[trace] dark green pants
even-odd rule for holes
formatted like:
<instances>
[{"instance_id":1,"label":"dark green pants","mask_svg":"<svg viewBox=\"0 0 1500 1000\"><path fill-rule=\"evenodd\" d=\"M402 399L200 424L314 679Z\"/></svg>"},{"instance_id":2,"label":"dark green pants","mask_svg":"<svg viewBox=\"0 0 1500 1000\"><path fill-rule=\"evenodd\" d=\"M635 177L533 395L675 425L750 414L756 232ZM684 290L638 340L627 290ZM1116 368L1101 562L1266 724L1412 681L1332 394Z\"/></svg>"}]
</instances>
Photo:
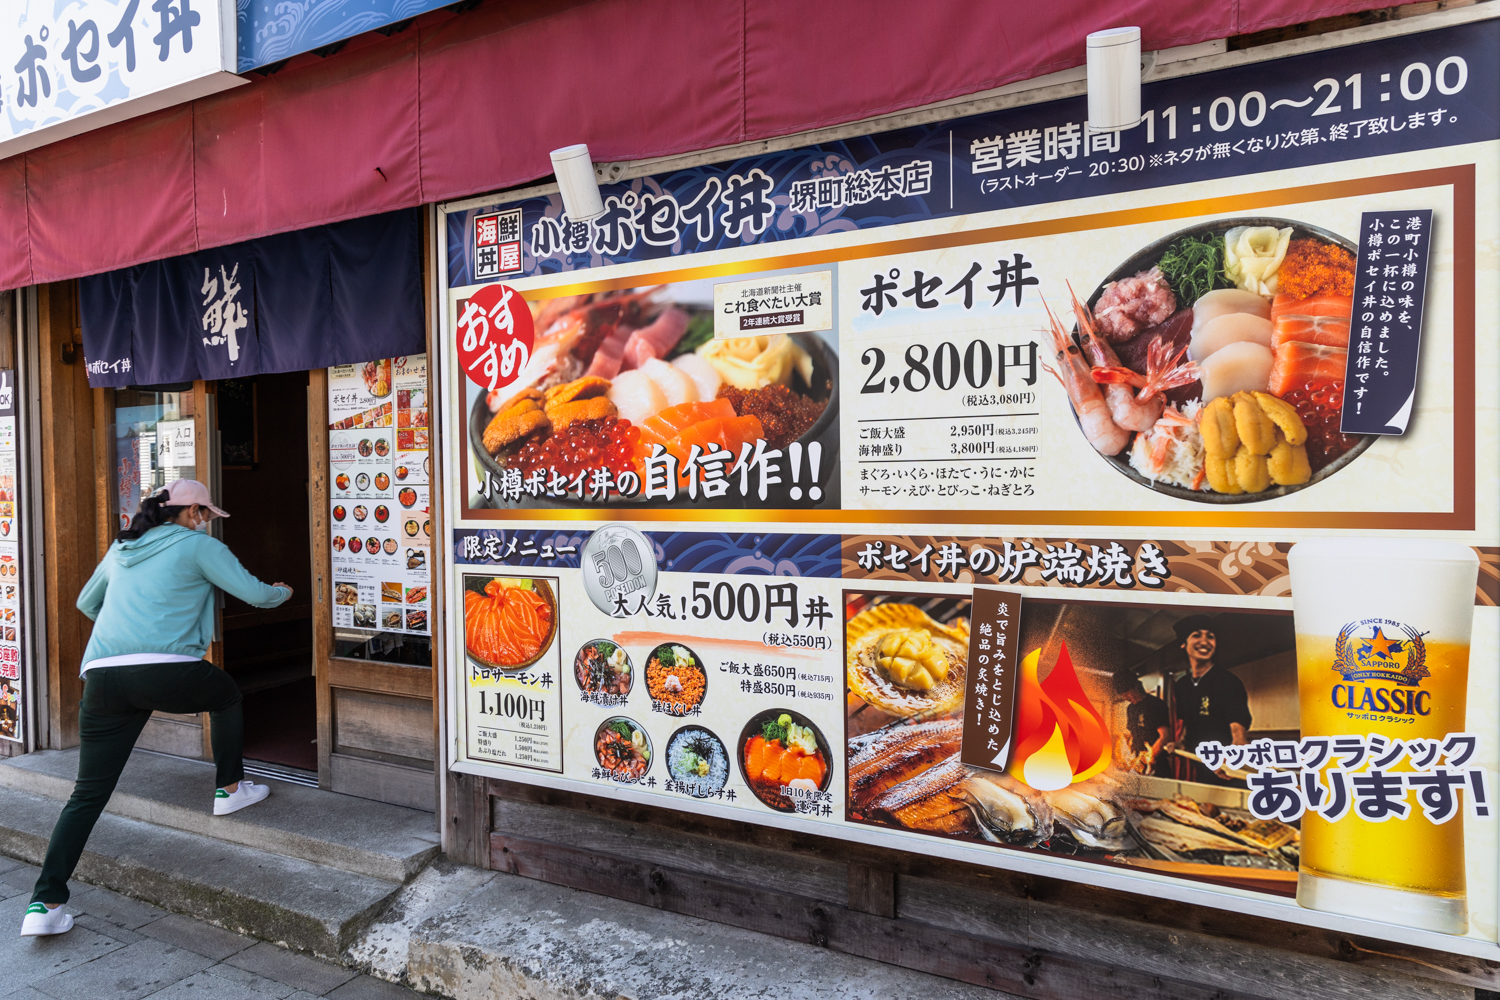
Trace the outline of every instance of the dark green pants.
<instances>
[{"instance_id":1,"label":"dark green pants","mask_svg":"<svg viewBox=\"0 0 1500 1000\"><path fill-rule=\"evenodd\" d=\"M243 703L237 684L225 672L202 660L97 668L85 674L85 686L80 705L80 745L78 774L74 790L56 822L32 901L58 905L69 900L68 883L92 829L113 792L136 741L154 710L178 715L210 711L212 747L217 767L216 787L226 787L242 779Z\"/></svg>"}]
</instances>

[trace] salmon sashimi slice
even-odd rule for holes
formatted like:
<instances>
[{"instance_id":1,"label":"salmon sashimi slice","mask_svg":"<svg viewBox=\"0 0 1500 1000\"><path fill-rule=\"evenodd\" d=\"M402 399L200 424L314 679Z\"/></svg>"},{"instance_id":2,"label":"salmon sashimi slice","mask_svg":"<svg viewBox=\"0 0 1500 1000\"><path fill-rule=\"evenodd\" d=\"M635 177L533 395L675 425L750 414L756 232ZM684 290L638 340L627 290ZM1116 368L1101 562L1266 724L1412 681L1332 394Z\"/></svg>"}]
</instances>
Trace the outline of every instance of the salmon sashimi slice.
<instances>
[{"instance_id":1,"label":"salmon sashimi slice","mask_svg":"<svg viewBox=\"0 0 1500 1000\"><path fill-rule=\"evenodd\" d=\"M1347 322L1351 316L1353 300L1351 296L1328 295L1317 295L1299 299L1283 294L1277 294L1273 301L1270 318L1274 324L1282 315L1295 315L1309 317L1327 317L1341 319Z\"/></svg>"},{"instance_id":2,"label":"salmon sashimi slice","mask_svg":"<svg viewBox=\"0 0 1500 1000\"><path fill-rule=\"evenodd\" d=\"M821 759L821 755L804 755L797 762L795 777L812 781L816 785L820 786L826 773L826 767Z\"/></svg>"},{"instance_id":3,"label":"salmon sashimi slice","mask_svg":"<svg viewBox=\"0 0 1500 1000\"><path fill-rule=\"evenodd\" d=\"M1348 318L1314 317L1295 315L1284 315L1273 325L1272 346L1273 350L1290 343L1296 342L1335 347L1348 348L1350 325Z\"/></svg>"},{"instance_id":4,"label":"salmon sashimi slice","mask_svg":"<svg viewBox=\"0 0 1500 1000\"><path fill-rule=\"evenodd\" d=\"M746 745L746 773L752 777L760 774L763 768L768 744L762 736L755 736Z\"/></svg>"},{"instance_id":5,"label":"salmon sashimi slice","mask_svg":"<svg viewBox=\"0 0 1500 1000\"><path fill-rule=\"evenodd\" d=\"M781 763L785 751L778 739L765 742L761 765L759 770L750 772L754 774L759 773L762 780L774 783L779 781L781 770Z\"/></svg>"},{"instance_id":6,"label":"salmon sashimi slice","mask_svg":"<svg viewBox=\"0 0 1500 1000\"><path fill-rule=\"evenodd\" d=\"M1282 398L1292 389L1322 381L1340 381L1344 379L1348 352L1345 348L1294 341L1281 345L1275 349L1268 390L1272 394Z\"/></svg>"},{"instance_id":7,"label":"salmon sashimi slice","mask_svg":"<svg viewBox=\"0 0 1500 1000\"><path fill-rule=\"evenodd\" d=\"M705 453L713 451L715 447L726 450L737 459L743 443L752 443L765 435L759 417L748 415L744 417L707 420L686 428L676 440L667 443L668 450L684 462L695 444Z\"/></svg>"},{"instance_id":8,"label":"salmon sashimi slice","mask_svg":"<svg viewBox=\"0 0 1500 1000\"><path fill-rule=\"evenodd\" d=\"M684 429L707 420L732 418L736 415L733 406L727 399L717 398L710 401L687 402L667 407L641 423L641 443L646 446L657 443L666 444L679 436Z\"/></svg>"}]
</instances>

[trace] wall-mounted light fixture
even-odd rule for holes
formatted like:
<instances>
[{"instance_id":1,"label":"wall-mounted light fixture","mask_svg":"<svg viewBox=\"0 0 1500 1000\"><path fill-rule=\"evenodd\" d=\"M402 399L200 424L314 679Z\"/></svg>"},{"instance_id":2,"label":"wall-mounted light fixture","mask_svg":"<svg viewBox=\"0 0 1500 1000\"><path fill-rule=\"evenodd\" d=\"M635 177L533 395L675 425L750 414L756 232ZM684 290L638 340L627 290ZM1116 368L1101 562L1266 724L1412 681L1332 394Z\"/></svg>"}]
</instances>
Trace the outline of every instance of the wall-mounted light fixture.
<instances>
[{"instance_id":1,"label":"wall-mounted light fixture","mask_svg":"<svg viewBox=\"0 0 1500 1000\"><path fill-rule=\"evenodd\" d=\"M1089 128L1095 131L1117 131L1135 127L1141 120L1141 37L1139 27L1116 27L1087 34L1087 87Z\"/></svg>"},{"instance_id":2,"label":"wall-mounted light fixture","mask_svg":"<svg viewBox=\"0 0 1500 1000\"><path fill-rule=\"evenodd\" d=\"M587 221L603 214L604 208L593 166L586 144L576 144L553 150L550 155L566 213L571 221Z\"/></svg>"}]
</instances>

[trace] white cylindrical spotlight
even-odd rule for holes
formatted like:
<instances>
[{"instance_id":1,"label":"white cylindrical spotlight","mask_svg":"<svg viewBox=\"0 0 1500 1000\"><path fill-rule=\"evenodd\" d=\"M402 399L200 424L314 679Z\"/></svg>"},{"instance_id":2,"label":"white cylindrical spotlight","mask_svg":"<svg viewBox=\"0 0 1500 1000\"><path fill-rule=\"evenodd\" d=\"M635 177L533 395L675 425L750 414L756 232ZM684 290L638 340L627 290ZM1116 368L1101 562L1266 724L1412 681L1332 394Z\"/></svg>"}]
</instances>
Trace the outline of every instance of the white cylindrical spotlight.
<instances>
[{"instance_id":1,"label":"white cylindrical spotlight","mask_svg":"<svg viewBox=\"0 0 1500 1000\"><path fill-rule=\"evenodd\" d=\"M576 144L553 150L550 155L566 213L571 221L587 221L603 214L604 208L592 161L586 144Z\"/></svg>"},{"instance_id":2,"label":"white cylindrical spotlight","mask_svg":"<svg viewBox=\"0 0 1500 1000\"><path fill-rule=\"evenodd\" d=\"M1141 122L1141 36L1139 27L1117 27L1087 34L1087 83L1089 127L1095 131L1117 131L1132 128Z\"/></svg>"}]
</instances>

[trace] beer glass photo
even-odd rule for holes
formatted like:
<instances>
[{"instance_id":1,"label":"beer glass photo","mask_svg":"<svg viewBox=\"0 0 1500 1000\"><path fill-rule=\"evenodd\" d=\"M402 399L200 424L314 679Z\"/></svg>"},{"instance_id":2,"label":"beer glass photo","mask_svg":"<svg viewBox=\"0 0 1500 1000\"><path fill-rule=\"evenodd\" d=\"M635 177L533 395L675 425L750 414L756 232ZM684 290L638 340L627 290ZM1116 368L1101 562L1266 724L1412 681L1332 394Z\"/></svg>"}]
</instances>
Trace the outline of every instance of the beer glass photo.
<instances>
[{"instance_id":1,"label":"beer glass photo","mask_svg":"<svg viewBox=\"0 0 1500 1000\"><path fill-rule=\"evenodd\" d=\"M1465 731L1470 642L1478 568L1476 552L1466 545L1426 539L1339 537L1299 542L1289 553L1298 671L1302 739L1383 736L1390 740L1437 739ZM1410 789L1401 789L1408 807L1404 818L1393 813L1374 822L1352 806L1331 822L1309 808L1303 817L1297 900L1303 907L1453 934L1468 933L1463 803L1446 823L1431 822ZM1347 757L1332 754L1321 766L1321 780L1331 767L1349 767L1339 778L1355 783L1373 765L1368 759L1349 766ZM1386 769L1389 774L1415 770L1408 756Z\"/></svg>"}]
</instances>

